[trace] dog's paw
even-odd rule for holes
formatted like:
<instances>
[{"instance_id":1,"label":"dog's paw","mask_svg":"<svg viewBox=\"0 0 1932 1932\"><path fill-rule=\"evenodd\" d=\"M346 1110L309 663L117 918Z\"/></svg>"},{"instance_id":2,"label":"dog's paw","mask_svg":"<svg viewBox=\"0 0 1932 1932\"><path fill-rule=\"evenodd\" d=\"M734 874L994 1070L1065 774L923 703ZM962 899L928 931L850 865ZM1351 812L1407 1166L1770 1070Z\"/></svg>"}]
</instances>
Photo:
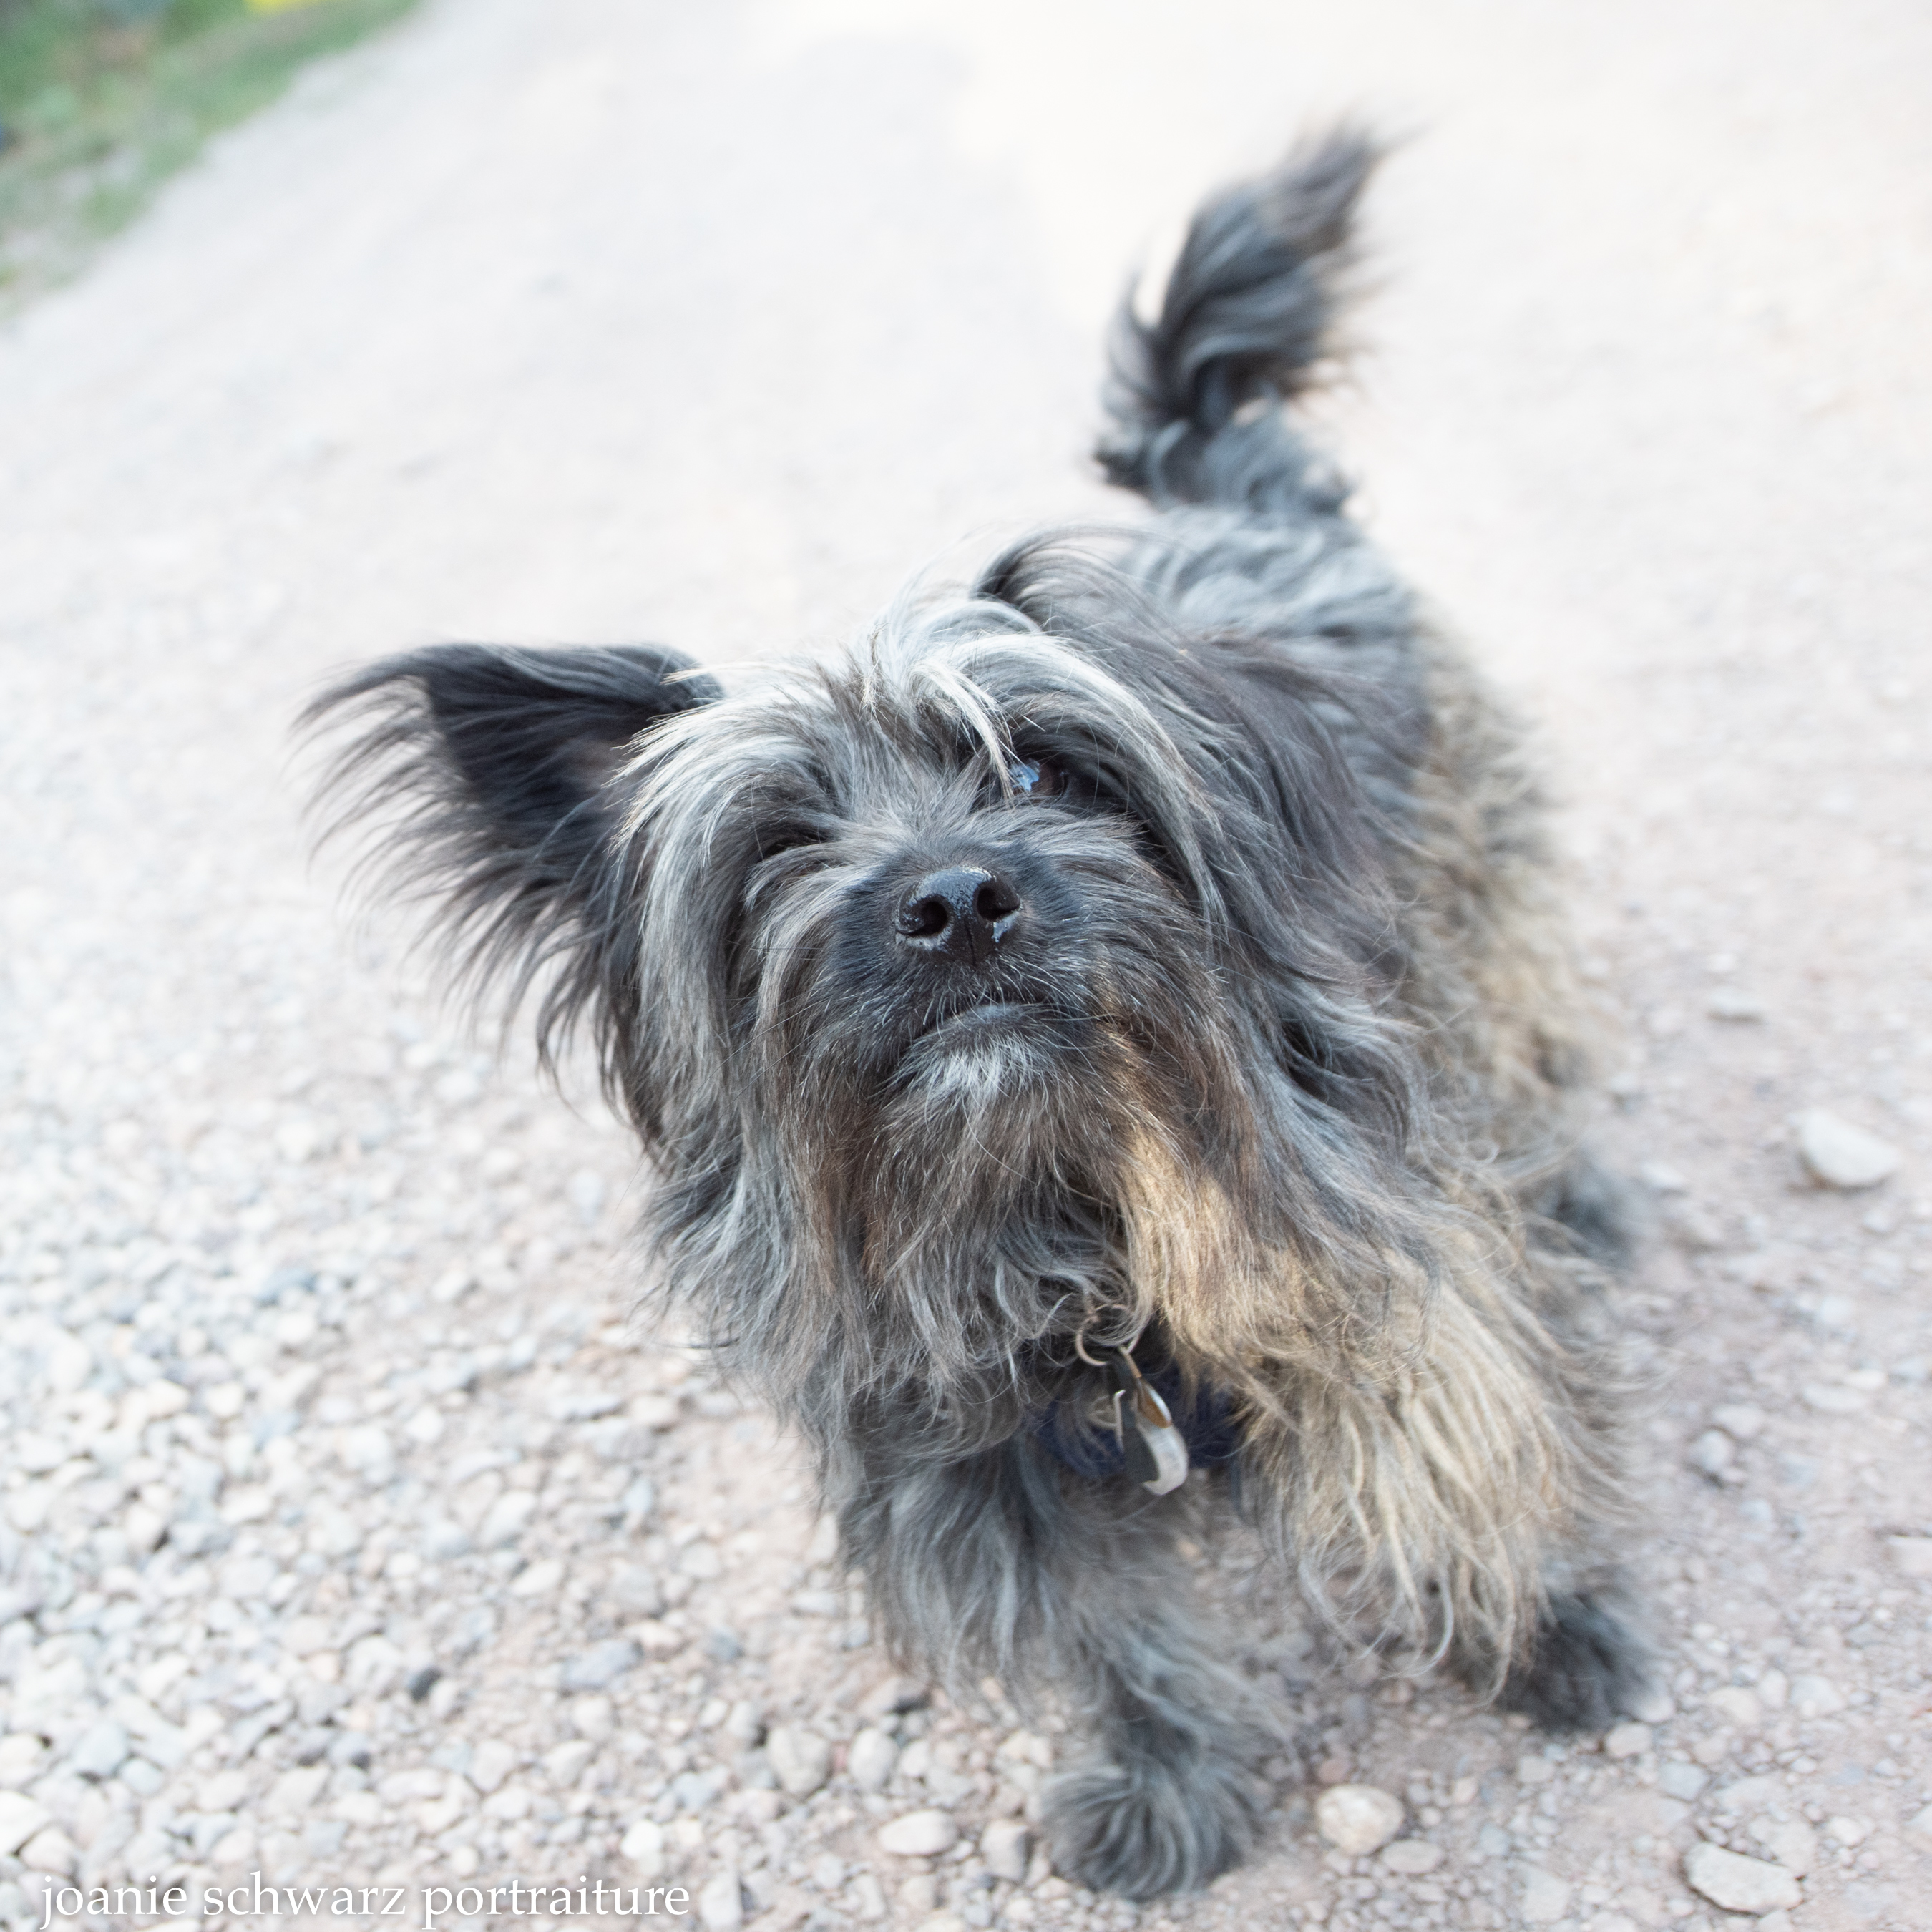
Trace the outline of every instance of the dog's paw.
<instances>
[{"instance_id":1,"label":"dog's paw","mask_svg":"<svg viewBox=\"0 0 1932 1932\"><path fill-rule=\"evenodd\" d=\"M1256 1792L1240 1766L1191 1753L1174 1764L1144 1758L1126 1765L1096 1758L1076 1766L1048 1786L1045 1795L1045 1825L1050 1856L1057 1872L1090 1890L1139 1898L1198 1890L1244 1858L1255 1840L1258 1816Z\"/></svg>"},{"instance_id":2,"label":"dog's paw","mask_svg":"<svg viewBox=\"0 0 1932 1932\"><path fill-rule=\"evenodd\" d=\"M1648 1700L1651 1658L1648 1648L1632 1628L1616 1599L1600 1594L1581 1593L1552 1598L1540 1620L1528 1656L1512 1666L1498 1699L1504 1708L1528 1715L1540 1727L1552 1731L1601 1731L1642 1708Z\"/></svg>"}]
</instances>

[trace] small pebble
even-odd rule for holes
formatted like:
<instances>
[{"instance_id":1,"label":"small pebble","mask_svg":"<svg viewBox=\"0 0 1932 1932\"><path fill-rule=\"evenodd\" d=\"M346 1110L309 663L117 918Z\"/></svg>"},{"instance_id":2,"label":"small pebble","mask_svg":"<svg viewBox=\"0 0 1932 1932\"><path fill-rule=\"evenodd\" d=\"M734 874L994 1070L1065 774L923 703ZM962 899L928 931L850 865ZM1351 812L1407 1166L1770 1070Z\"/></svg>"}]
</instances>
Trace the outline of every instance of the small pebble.
<instances>
[{"instance_id":1,"label":"small pebble","mask_svg":"<svg viewBox=\"0 0 1932 1932\"><path fill-rule=\"evenodd\" d=\"M72 1769L94 1779L102 1780L113 1776L130 1754L130 1742L125 1729L112 1718L103 1718L88 1726L68 1753L66 1762Z\"/></svg>"},{"instance_id":2,"label":"small pebble","mask_svg":"<svg viewBox=\"0 0 1932 1932\"><path fill-rule=\"evenodd\" d=\"M560 1675L563 1689L570 1691L597 1691L606 1690L641 1660L643 1653L638 1644L628 1639L610 1639L599 1642L567 1660Z\"/></svg>"},{"instance_id":3,"label":"small pebble","mask_svg":"<svg viewBox=\"0 0 1932 1932\"><path fill-rule=\"evenodd\" d=\"M862 1791L874 1793L882 1790L890 1780L898 1758L898 1748L892 1738L879 1730L868 1727L856 1734L848 1750L847 1772Z\"/></svg>"},{"instance_id":4,"label":"small pebble","mask_svg":"<svg viewBox=\"0 0 1932 1932\"><path fill-rule=\"evenodd\" d=\"M1520 1874L1522 1917L1529 1924L1552 1924L1564 1918L1571 1889L1567 1881L1543 1868L1531 1866L1524 1868Z\"/></svg>"},{"instance_id":5,"label":"small pebble","mask_svg":"<svg viewBox=\"0 0 1932 1932\"><path fill-rule=\"evenodd\" d=\"M1796 1876L1802 1877L1810 1870L1817 1854L1816 1834L1804 1820L1766 1816L1753 1820L1749 1828L1750 1836L1773 1862Z\"/></svg>"},{"instance_id":6,"label":"small pebble","mask_svg":"<svg viewBox=\"0 0 1932 1932\"><path fill-rule=\"evenodd\" d=\"M1932 1537L1898 1535L1888 1538L1888 1549L1894 1567L1904 1576L1916 1580L1932 1580Z\"/></svg>"},{"instance_id":7,"label":"small pebble","mask_svg":"<svg viewBox=\"0 0 1932 1932\"><path fill-rule=\"evenodd\" d=\"M1399 1839L1387 1845L1381 1854L1380 1863L1387 1870L1399 1875L1418 1876L1433 1870L1442 1862L1444 1855L1440 1846L1424 1838Z\"/></svg>"},{"instance_id":8,"label":"small pebble","mask_svg":"<svg viewBox=\"0 0 1932 1932\"><path fill-rule=\"evenodd\" d=\"M1372 1785L1345 1783L1324 1791L1315 1804L1315 1819L1318 1833L1331 1845L1349 1856L1367 1856L1382 1847L1401 1828L1406 1815L1401 1802L1390 1793Z\"/></svg>"},{"instance_id":9,"label":"small pebble","mask_svg":"<svg viewBox=\"0 0 1932 1932\"><path fill-rule=\"evenodd\" d=\"M524 1598L547 1597L554 1593L563 1581L566 1568L560 1559L549 1558L531 1564L518 1574L510 1584L509 1593L513 1598Z\"/></svg>"},{"instance_id":10,"label":"small pebble","mask_svg":"<svg viewBox=\"0 0 1932 1932\"><path fill-rule=\"evenodd\" d=\"M1864 1395L1857 1390L1835 1384L1805 1384L1800 1392L1806 1407L1822 1413L1848 1414L1861 1412L1867 1406Z\"/></svg>"},{"instance_id":11,"label":"small pebble","mask_svg":"<svg viewBox=\"0 0 1932 1932\"><path fill-rule=\"evenodd\" d=\"M1876 1186L1895 1173L1902 1162L1898 1148L1824 1108L1813 1108L1801 1114L1796 1122L1799 1156L1814 1178L1824 1186L1841 1190L1857 1190Z\"/></svg>"},{"instance_id":12,"label":"small pebble","mask_svg":"<svg viewBox=\"0 0 1932 1932\"><path fill-rule=\"evenodd\" d=\"M1754 1440L1763 1431L1767 1418L1763 1410L1754 1403L1735 1403L1720 1406L1712 1412L1712 1420L1732 1438L1742 1443Z\"/></svg>"},{"instance_id":13,"label":"small pebble","mask_svg":"<svg viewBox=\"0 0 1932 1932\"><path fill-rule=\"evenodd\" d=\"M1754 1728L1762 1718L1762 1708L1755 1693L1745 1687L1724 1687L1712 1692L1707 1701L1711 1708L1731 1724L1746 1730Z\"/></svg>"},{"instance_id":14,"label":"small pebble","mask_svg":"<svg viewBox=\"0 0 1932 1932\"><path fill-rule=\"evenodd\" d=\"M1830 1679L1819 1675L1803 1675L1792 1680L1790 1688L1790 1706L1800 1718L1832 1715L1846 1708L1846 1700L1837 1686Z\"/></svg>"},{"instance_id":15,"label":"small pebble","mask_svg":"<svg viewBox=\"0 0 1932 1932\"><path fill-rule=\"evenodd\" d=\"M696 1902L698 1919L706 1932L740 1932L744 1920L742 1885L737 1870L728 1866L707 1880L698 1893Z\"/></svg>"},{"instance_id":16,"label":"small pebble","mask_svg":"<svg viewBox=\"0 0 1932 1932\"><path fill-rule=\"evenodd\" d=\"M1700 1842L1686 1852L1682 1864L1686 1882L1698 1893L1728 1911L1757 1915L1776 1909L1795 1907L1802 1901L1803 1893L1796 1878L1777 1864L1732 1852L1708 1842Z\"/></svg>"},{"instance_id":17,"label":"small pebble","mask_svg":"<svg viewBox=\"0 0 1932 1932\"><path fill-rule=\"evenodd\" d=\"M950 1850L958 1839L958 1826L948 1811L928 1808L904 1814L882 1827L877 1835L880 1848L889 1853L904 1856L935 1856Z\"/></svg>"},{"instance_id":18,"label":"small pebble","mask_svg":"<svg viewBox=\"0 0 1932 1932\"><path fill-rule=\"evenodd\" d=\"M666 1836L663 1827L652 1820L645 1820L633 1823L624 1834L619 1844L620 1854L628 1862L640 1882L650 1883L663 1877L668 1868Z\"/></svg>"},{"instance_id":19,"label":"small pebble","mask_svg":"<svg viewBox=\"0 0 1932 1932\"><path fill-rule=\"evenodd\" d=\"M0 1790L0 1857L13 1854L47 1824L50 1815L44 1804L23 1793Z\"/></svg>"},{"instance_id":20,"label":"small pebble","mask_svg":"<svg viewBox=\"0 0 1932 1932\"><path fill-rule=\"evenodd\" d=\"M1027 1825L1018 1820L1003 1819L989 1822L981 1834L979 1846L981 1858L994 1876L1018 1885L1024 1881L1030 1856L1031 1834Z\"/></svg>"},{"instance_id":21,"label":"small pebble","mask_svg":"<svg viewBox=\"0 0 1932 1932\"><path fill-rule=\"evenodd\" d=\"M20 1847L18 1853L21 1863L32 1871L71 1878L79 1867L80 1849L58 1825L49 1824L37 1832Z\"/></svg>"},{"instance_id":22,"label":"small pebble","mask_svg":"<svg viewBox=\"0 0 1932 1932\"><path fill-rule=\"evenodd\" d=\"M826 1783L830 1774L833 1759L832 1747L826 1739L805 1727L787 1726L772 1729L766 1742L766 1756L782 1788L794 1799L809 1797Z\"/></svg>"}]
</instances>

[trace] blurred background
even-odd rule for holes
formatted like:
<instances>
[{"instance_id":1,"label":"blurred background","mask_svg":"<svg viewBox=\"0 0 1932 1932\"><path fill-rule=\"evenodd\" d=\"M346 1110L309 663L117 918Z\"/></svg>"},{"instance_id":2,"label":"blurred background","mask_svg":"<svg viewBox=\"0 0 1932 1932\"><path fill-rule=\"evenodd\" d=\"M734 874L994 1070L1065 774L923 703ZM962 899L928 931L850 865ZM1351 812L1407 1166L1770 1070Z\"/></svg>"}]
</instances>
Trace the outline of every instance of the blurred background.
<instances>
[{"instance_id":1,"label":"blurred background","mask_svg":"<svg viewBox=\"0 0 1932 1932\"><path fill-rule=\"evenodd\" d=\"M706 1924L1922 1925L1931 1915L1924 1484L1932 1311L1932 16L1904 0L0 0L0 1922L40 1924L46 1884L153 1872L459 1885L582 1873L686 1885ZM1331 1660L1239 1553L1202 1554L1279 1700L1277 1816L1257 1862L1200 1900L1140 1912L1070 1892L1028 1836L1054 1743L988 1688L956 1706L896 1679L761 1417L625 1318L638 1182L620 1136L436 1005L405 925L357 923L332 863L311 867L289 718L330 668L450 638L664 641L727 668L850 636L914 568L1062 516L1128 514L1088 460L1106 314L1137 267L1157 271L1199 194L1343 112L1402 136L1370 206L1370 288L1350 381L1317 405L1362 515L1534 721L1562 807L1610 1075L1601 1132L1654 1233L1630 1321L1657 1387L1640 1570L1677 1714L1611 1756ZM1313 1837L1304 1781L1333 1774L1399 1796L1438 1856L1352 1860ZM1690 1883L1683 1856L1715 1842L1781 1876L1726 1902Z\"/></svg>"}]
</instances>

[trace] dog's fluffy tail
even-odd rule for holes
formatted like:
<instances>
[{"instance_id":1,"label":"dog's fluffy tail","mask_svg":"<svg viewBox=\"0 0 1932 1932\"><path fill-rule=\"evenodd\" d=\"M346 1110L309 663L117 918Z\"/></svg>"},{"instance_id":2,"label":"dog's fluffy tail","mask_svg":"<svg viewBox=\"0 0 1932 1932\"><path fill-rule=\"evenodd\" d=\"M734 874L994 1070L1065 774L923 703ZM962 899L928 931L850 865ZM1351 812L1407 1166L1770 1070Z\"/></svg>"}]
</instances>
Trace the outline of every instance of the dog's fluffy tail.
<instances>
[{"instance_id":1,"label":"dog's fluffy tail","mask_svg":"<svg viewBox=\"0 0 1932 1932\"><path fill-rule=\"evenodd\" d=\"M1105 401L1111 421L1096 453L1109 480L1156 502L1262 502L1304 482L1310 460L1281 422L1277 405L1308 389L1332 354L1346 274L1352 264L1352 218L1382 148L1360 129L1343 127L1299 146L1270 175L1222 191L1197 211L1167 284L1158 320L1144 323L1134 314L1131 290L1116 320Z\"/></svg>"}]
</instances>

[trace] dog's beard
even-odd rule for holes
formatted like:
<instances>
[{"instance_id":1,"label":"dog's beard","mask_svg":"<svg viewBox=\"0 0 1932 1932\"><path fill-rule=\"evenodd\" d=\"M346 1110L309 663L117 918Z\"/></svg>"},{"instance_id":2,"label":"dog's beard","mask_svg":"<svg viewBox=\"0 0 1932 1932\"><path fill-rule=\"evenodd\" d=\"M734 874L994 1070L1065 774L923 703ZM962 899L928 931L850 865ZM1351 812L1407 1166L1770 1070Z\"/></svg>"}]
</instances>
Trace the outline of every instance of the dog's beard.
<instances>
[{"instance_id":1,"label":"dog's beard","mask_svg":"<svg viewBox=\"0 0 1932 1932\"><path fill-rule=\"evenodd\" d=\"M1378 1147L1286 1076L1265 1036L1268 1024L1169 885L1107 831L1056 832L1056 862L1078 870L1081 916L1064 926L1050 964L1023 954L970 981L937 987L882 980L844 942L855 922L835 875L782 897L741 950L764 970L746 988L728 1090L730 1163L665 1194L658 1209L674 1290L707 1306L706 1327L741 1372L806 1424L843 1428L856 1406L919 1412L922 1446L938 1456L1003 1438L1078 1376L1097 1346L1132 1342L1155 1327L1186 1372L1234 1387L1255 1362L1300 1345L1285 1330L1336 1314L1310 1305L1298 1282L1374 1280L1408 1235ZM1361 1226L1365 1174L1383 1198L1389 1228ZM1365 1009L1335 1003L1338 1026L1373 1024Z\"/></svg>"},{"instance_id":2,"label":"dog's beard","mask_svg":"<svg viewBox=\"0 0 1932 1932\"><path fill-rule=\"evenodd\" d=\"M1010 1434L1019 1412L1040 1406L1090 1345L1135 1339L1151 1315L1130 1263L1131 1214L1146 1202L1148 1172L1213 1174L1219 1193L1244 1192L1241 1157L1255 1136L1238 1022L1198 933L1157 879L1117 861L1094 870L1082 922L1067 932L1052 972L1016 964L970 999L868 1000L845 974L835 943L796 949L800 968L788 996L766 1001L767 1028L744 1064L755 1070L754 1111L768 1126L759 1158L775 1180L790 1235L785 1283L754 1374L781 1387L814 1366L846 1389L921 1408L935 1451Z\"/></svg>"},{"instance_id":3,"label":"dog's beard","mask_svg":"<svg viewBox=\"0 0 1932 1932\"><path fill-rule=\"evenodd\" d=\"M1132 1012L1067 998L984 1000L963 1007L919 1031L889 1066L864 1060L832 1028L817 1037L780 1104L778 1154L796 1207L794 1310L812 1308L843 1380L891 1400L916 1399L941 1427L934 1441L1009 1433L1015 1411L1039 1400L1040 1380L1075 1360L1084 1340L1130 1340L1144 1323L1128 1274L1124 1208L1136 1151L1176 1141L1178 1121L1226 1114L1229 1070L1202 1052L1217 1038L1196 1012L1184 1030L1172 989L1135 1000Z\"/></svg>"}]
</instances>

